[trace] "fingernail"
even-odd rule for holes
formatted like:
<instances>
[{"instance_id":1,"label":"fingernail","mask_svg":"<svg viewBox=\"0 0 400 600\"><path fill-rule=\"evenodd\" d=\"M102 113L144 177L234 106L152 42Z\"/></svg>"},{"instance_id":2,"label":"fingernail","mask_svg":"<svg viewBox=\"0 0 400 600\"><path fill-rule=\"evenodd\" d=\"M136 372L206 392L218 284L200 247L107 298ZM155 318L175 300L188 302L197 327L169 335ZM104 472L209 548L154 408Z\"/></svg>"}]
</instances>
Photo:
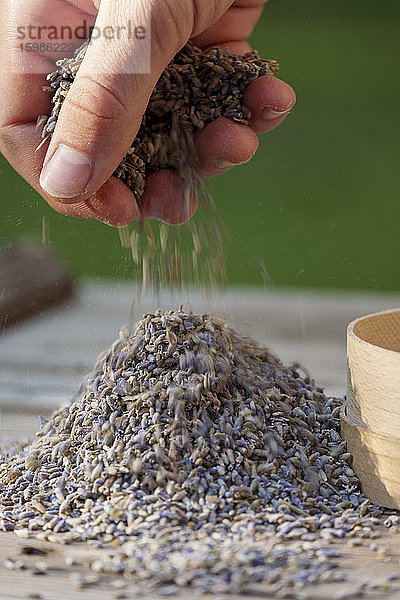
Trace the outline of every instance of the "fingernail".
<instances>
[{"instance_id":1,"label":"fingernail","mask_svg":"<svg viewBox=\"0 0 400 600\"><path fill-rule=\"evenodd\" d=\"M268 121L273 120L286 115L290 112L292 107L290 107L282 111L277 111L271 108L267 107L266 107L261 111L261 115L262 119Z\"/></svg>"},{"instance_id":2,"label":"fingernail","mask_svg":"<svg viewBox=\"0 0 400 600\"><path fill-rule=\"evenodd\" d=\"M85 156L61 143L52 157L42 170L40 177L40 184L43 190L51 196L58 198L72 198L81 194L85 191L93 172L93 165Z\"/></svg>"}]
</instances>

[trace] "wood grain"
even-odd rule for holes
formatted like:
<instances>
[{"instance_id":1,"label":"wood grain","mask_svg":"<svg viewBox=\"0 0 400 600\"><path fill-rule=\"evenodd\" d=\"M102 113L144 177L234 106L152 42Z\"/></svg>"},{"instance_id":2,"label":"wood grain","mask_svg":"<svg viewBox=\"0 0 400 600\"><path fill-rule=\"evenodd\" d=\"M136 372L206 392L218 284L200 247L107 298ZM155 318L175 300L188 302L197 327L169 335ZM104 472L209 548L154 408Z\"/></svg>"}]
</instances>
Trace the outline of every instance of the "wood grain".
<instances>
[{"instance_id":1,"label":"wood grain","mask_svg":"<svg viewBox=\"0 0 400 600\"><path fill-rule=\"evenodd\" d=\"M342 436L347 442L348 451L353 454L353 462L352 467L360 480L363 492L374 503L381 504L387 508L400 509L400 438L393 438L374 433L368 429L354 425L348 418L343 408L341 415L341 422Z\"/></svg>"},{"instance_id":2,"label":"wood grain","mask_svg":"<svg viewBox=\"0 0 400 600\"><path fill-rule=\"evenodd\" d=\"M353 467L361 482L365 495L375 502L390 508L400 509L400 310L390 310L360 318L349 324L347 336L348 384L346 410L342 412L342 432L348 443L348 449L353 455Z\"/></svg>"},{"instance_id":3,"label":"wood grain","mask_svg":"<svg viewBox=\"0 0 400 600\"><path fill-rule=\"evenodd\" d=\"M375 433L392 437L400 437L400 351L395 350L400 347L400 310L391 310L357 319L349 325L347 337L348 373L348 385L347 396L348 400L347 415L350 421Z\"/></svg>"}]
</instances>

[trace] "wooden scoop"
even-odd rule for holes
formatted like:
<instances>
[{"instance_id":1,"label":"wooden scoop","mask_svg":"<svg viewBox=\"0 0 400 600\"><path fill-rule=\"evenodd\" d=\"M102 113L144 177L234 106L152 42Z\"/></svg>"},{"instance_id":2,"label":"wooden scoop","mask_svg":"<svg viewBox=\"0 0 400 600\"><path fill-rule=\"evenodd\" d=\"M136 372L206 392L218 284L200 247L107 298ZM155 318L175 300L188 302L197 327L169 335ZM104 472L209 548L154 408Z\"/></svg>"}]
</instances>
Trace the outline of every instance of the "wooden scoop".
<instances>
[{"instance_id":1,"label":"wooden scoop","mask_svg":"<svg viewBox=\"0 0 400 600\"><path fill-rule=\"evenodd\" d=\"M346 404L341 414L342 434L347 441L348 449L353 455L353 467L362 484L363 491L372 501L390 508L400 509L400 310L396 309L362 317L350 323L347 330L348 364L348 382Z\"/></svg>"}]
</instances>

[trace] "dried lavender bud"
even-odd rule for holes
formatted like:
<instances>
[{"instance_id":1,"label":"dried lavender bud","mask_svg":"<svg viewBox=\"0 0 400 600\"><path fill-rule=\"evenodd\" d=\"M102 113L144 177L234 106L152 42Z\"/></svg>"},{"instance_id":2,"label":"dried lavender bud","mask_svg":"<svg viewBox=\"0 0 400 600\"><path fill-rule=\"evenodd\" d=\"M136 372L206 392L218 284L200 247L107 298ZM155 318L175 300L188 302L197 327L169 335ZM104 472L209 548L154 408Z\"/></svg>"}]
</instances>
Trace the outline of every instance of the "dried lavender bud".
<instances>
[{"instance_id":1,"label":"dried lavender bud","mask_svg":"<svg viewBox=\"0 0 400 600\"><path fill-rule=\"evenodd\" d=\"M369 542L383 525L391 528L398 518L369 503L360 492L359 481L349 467L345 441L341 440L339 414L342 400L326 397L309 376L301 376L294 367L286 367L264 347L238 334L212 315L198 315L182 311L148 314L137 325L133 335L126 329L100 358L78 394L67 405L54 412L32 441L0 457L0 526L5 531L13 530L22 539L31 537L61 543L95 540L104 549L90 565L96 573L122 573L139 585L160 588L160 595L173 593L186 584L201 592L225 593L243 591L250 584L261 581L278 597L286 597L304 585L343 580L344 574L336 569L340 552L328 543L344 538ZM95 585L96 578L78 576L77 585ZM36 468L26 467L26 456L37 455ZM6 568L23 568L21 563L7 562Z\"/></svg>"},{"instance_id":2,"label":"dried lavender bud","mask_svg":"<svg viewBox=\"0 0 400 600\"><path fill-rule=\"evenodd\" d=\"M275 75L279 68L276 61L261 59L255 51L239 56L231 54L227 49L213 48L204 51L191 45L187 44L175 57L162 74L152 94L139 131L128 152L114 174L130 188L139 202L144 190L146 176L154 170L169 168L175 169L181 178L186 191L190 193L196 185L197 177L195 173L196 159L193 139L194 133L219 117L226 117L245 124L249 113L243 105L243 93L254 80L264 75ZM47 76L49 84L46 88L53 92L53 109L43 128L43 139L51 136L55 128L61 107L84 57L88 41L75 52L74 58L66 58L57 61L57 70Z\"/></svg>"}]
</instances>

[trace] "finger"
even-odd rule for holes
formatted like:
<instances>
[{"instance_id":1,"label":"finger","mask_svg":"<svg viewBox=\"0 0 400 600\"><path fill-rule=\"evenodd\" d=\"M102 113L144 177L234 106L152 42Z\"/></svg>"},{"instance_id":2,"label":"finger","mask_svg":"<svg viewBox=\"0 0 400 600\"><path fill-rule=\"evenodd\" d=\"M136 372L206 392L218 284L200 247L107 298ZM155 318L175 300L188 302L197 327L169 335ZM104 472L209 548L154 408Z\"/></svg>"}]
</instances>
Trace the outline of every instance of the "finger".
<instances>
[{"instance_id":1,"label":"finger","mask_svg":"<svg viewBox=\"0 0 400 600\"><path fill-rule=\"evenodd\" d=\"M245 92L244 97L244 103L251 113L249 124L254 131L258 133L268 132L277 127L292 109L296 101L296 96L294 90L286 83L272 76L265 76L259 78L251 84Z\"/></svg>"},{"instance_id":2,"label":"finger","mask_svg":"<svg viewBox=\"0 0 400 600\"><path fill-rule=\"evenodd\" d=\"M41 133L34 125L30 124L10 125L3 129L3 146L7 151L7 157L10 163L43 197L56 211L68 216L97 219L114 226L120 226L128 224L136 216L138 211L133 194L121 181L114 178L110 179L93 197L76 204L66 204L44 193L40 186L39 181L41 166L46 152L45 148L36 149L41 140Z\"/></svg>"},{"instance_id":3,"label":"finger","mask_svg":"<svg viewBox=\"0 0 400 600\"><path fill-rule=\"evenodd\" d=\"M163 169L150 174L146 179L145 191L141 200L140 209L141 216L145 218L152 218L175 225L181 225L193 216L197 208L197 199L194 193L187 198L185 195L182 183L175 172L173 170Z\"/></svg>"},{"instance_id":4,"label":"finger","mask_svg":"<svg viewBox=\"0 0 400 600\"><path fill-rule=\"evenodd\" d=\"M121 180L112 177L91 197L81 202L73 204L68 204L58 201L53 198L48 198L48 202L51 207L58 212L67 216L71 216L89 219L95 219L114 227L121 227L129 224L140 213L132 194Z\"/></svg>"},{"instance_id":5,"label":"finger","mask_svg":"<svg viewBox=\"0 0 400 600\"><path fill-rule=\"evenodd\" d=\"M32 123L21 123L17 124L10 124L4 125L1 129L1 148L3 153L9 162L30 185L36 189L40 190L39 177L42 162L46 151L43 146L37 150L41 140L41 133L37 127Z\"/></svg>"},{"instance_id":6,"label":"finger","mask_svg":"<svg viewBox=\"0 0 400 600\"><path fill-rule=\"evenodd\" d=\"M248 162L257 150L258 144L257 136L251 128L245 125L239 124L231 120L224 118L220 118L215 121L196 134L195 139L196 148L198 155L198 172L200 176L205 177L217 175L237 165Z\"/></svg>"},{"instance_id":7,"label":"finger","mask_svg":"<svg viewBox=\"0 0 400 600\"><path fill-rule=\"evenodd\" d=\"M169 52L162 54L161 45L157 38L152 40L152 65L149 73L139 73L151 66L146 64L148 50L145 39L126 39L125 35L118 40L109 40L102 35L89 46L77 76L64 103L46 156L40 181L42 187L50 196L74 203L78 203L92 196L110 177L128 150L138 130L150 94L162 71L180 45L180 40L174 41ZM150 15L143 0L134 3L128 0L124 0L119 8L113 1L105 1L100 4L96 25L100 31L116 23L122 10L131 15L132 22L144 23L143 27L150 25ZM169 28L166 12L160 7L156 18L164 17L165 35L169 39L173 26Z\"/></svg>"},{"instance_id":8,"label":"finger","mask_svg":"<svg viewBox=\"0 0 400 600\"><path fill-rule=\"evenodd\" d=\"M20 123L36 123L38 115L49 114L51 103L51 95L43 91L44 78L42 74L25 73L24 75L4 72L0 74L0 86L2 93L3 99L0 105L0 129L1 140L3 140L2 132L10 126ZM49 60L47 67L49 72L52 68ZM5 154L9 149L8 145L5 149ZM8 131L4 131L5 137Z\"/></svg>"},{"instance_id":9,"label":"finger","mask_svg":"<svg viewBox=\"0 0 400 600\"><path fill-rule=\"evenodd\" d=\"M266 4L267 4L268 0L237 0L234 2L234 6L247 7L262 6Z\"/></svg>"},{"instance_id":10,"label":"finger","mask_svg":"<svg viewBox=\"0 0 400 600\"><path fill-rule=\"evenodd\" d=\"M252 33L255 25L260 17L263 10L263 2L256 2L255 0L251 6L240 6L234 5L213 25L192 39L192 42L199 47L218 46L222 46L227 42L238 41L242 41L248 38Z\"/></svg>"},{"instance_id":11,"label":"finger","mask_svg":"<svg viewBox=\"0 0 400 600\"><path fill-rule=\"evenodd\" d=\"M0 77L0 87L2 95L0 106L0 126L24 122L35 123L38 115L48 114L51 103L51 94L42 90L46 74L54 70L55 61L60 57L55 48L62 45L49 38L49 29L53 28L61 35L61 26L67 23L72 36L67 46L83 43L75 35L83 20L89 27L93 22L93 16L82 11L82 0L80 0L80 11L68 1L57 1L54 15L49 16L49 2L27 2L23 0L13 0L13 2L0 2L0 21L6 23L7 43L2 50ZM31 51L23 50L29 41L33 47L40 34L40 47Z\"/></svg>"},{"instance_id":12,"label":"finger","mask_svg":"<svg viewBox=\"0 0 400 600\"><path fill-rule=\"evenodd\" d=\"M92 196L112 174L130 147L135 137L152 91L163 70L190 37L195 23L195 15L185 8L192 3L178 3L167 0L150 3L146 0L122 0L118 3L108 0L104 0L100 5L96 25L99 30L111 29L110 24L115 24L119 14L129 14L132 22L143 23L144 30L152 29L151 52L151 66L146 63L150 55L149 41L124 36L111 42L103 35L90 45L74 82L63 105L45 160L40 181L42 187L50 196L74 203L80 202ZM232 0L223 0L218 3L218 17L228 7ZM146 73L137 72L148 69Z\"/></svg>"},{"instance_id":13,"label":"finger","mask_svg":"<svg viewBox=\"0 0 400 600\"><path fill-rule=\"evenodd\" d=\"M0 87L2 99L0 106L0 150L13 167L36 189L43 193L39 185L39 176L45 153L44 146L38 152L34 151L42 140L40 131L34 127L38 116L49 114L51 109L51 94L42 90L45 83L45 74L54 70L55 52L22 52L17 37L13 32L22 29L25 39L30 40L29 26L40 28L36 23L47 23L49 17L48 6L44 3L24 3L20 0L13 0L11 12L3 13L8 3L1 3L0 15L2 22L9 22L8 49L4 57L0 71ZM57 17L60 23L68 23L73 31L85 18L90 24L90 16L74 8L69 2L59 2L57 8ZM71 44L78 41L73 37ZM54 43L50 46L60 46Z\"/></svg>"}]
</instances>

